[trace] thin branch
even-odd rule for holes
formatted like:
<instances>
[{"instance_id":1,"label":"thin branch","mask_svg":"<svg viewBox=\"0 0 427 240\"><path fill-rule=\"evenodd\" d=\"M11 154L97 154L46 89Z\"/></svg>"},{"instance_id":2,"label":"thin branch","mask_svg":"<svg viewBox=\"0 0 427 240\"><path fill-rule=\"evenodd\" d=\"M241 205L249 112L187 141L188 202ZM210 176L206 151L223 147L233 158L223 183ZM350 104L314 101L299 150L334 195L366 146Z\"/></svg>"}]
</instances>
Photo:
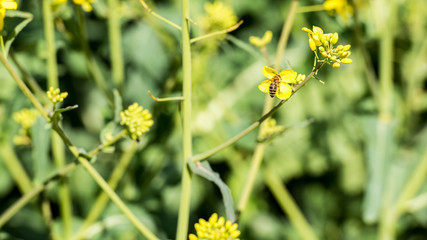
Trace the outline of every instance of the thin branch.
<instances>
[{"instance_id":1,"label":"thin branch","mask_svg":"<svg viewBox=\"0 0 427 240\"><path fill-rule=\"evenodd\" d=\"M49 122L51 120L50 119L45 110L41 104L38 100L33 94L23 81L17 74L10 64L8 60L5 58L3 54L0 54L0 60L6 68L7 70L18 85L24 93L33 104L40 113L45 119L45 120Z\"/></svg>"},{"instance_id":2,"label":"thin branch","mask_svg":"<svg viewBox=\"0 0 427 240\"><path fill-rule=\"evenodd\" d=\"M211 33L198 37L194 38L190 40L190 43L192 43L209 38L220 35L225 34L231 32L235 30L243 24L243 20L242 20L238 22L238 23L227 29Z\"/></svg>"},{"instance_id":3,"label":"thin branch","mask_svg":"<svg viewBox=\"0 0 427 240\"><path fill-rule=\"evenodd\" d=\"M174 101L183 101L184 99L184 97L182 96L176 97L160 98L154 96L151 92L152 91L148 91L148 93L153 100L157 102L161 102Z\"/></svg>"},{"instance_id":4,"label":"thin branch","mask_svg":"<svg viewBox=\"0 0 427 240\"><path fill-rule=\"evenodd\" d=\"M194 162L201 161L209 157L227 147L233 144L246 135L255 129L263 122L267 119L278 110L279 107L289 100L290 99L282 100L268 112L255 122L247 128L238 134L227 141L223 143L212 149L200 154L195 155L190 159ZM294 91L291 96L291 97L301 88L314 76L315 76L320 68L323 67L324 63L319 64L301 83L294 87Z\"/></svg>"},{"instance_id":5,"label":"thin branch","mask_svg":"<svg viewBox=\"0 0 427 240\"><path fill-rule=\"evenodd\" d=\"M139 0L142 6L151 14L155 17L161 20L175 28L181 31L183 29L180 26L165 18L155 12L150 8L148 6L144 0Z\"/></svg>"}]
</instances>

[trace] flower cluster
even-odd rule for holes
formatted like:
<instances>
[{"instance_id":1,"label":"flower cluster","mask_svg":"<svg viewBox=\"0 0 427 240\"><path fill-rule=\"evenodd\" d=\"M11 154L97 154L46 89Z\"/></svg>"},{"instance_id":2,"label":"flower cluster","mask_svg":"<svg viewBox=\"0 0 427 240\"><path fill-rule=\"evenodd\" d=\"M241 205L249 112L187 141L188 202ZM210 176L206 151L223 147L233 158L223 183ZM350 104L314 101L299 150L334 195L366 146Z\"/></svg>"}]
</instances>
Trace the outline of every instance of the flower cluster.
<instances>
[{"instance_id":1,"label":"flower cluster","mask_svg":"<svg viewBox=\"0 0 427 240\"><path fill-rule=\"evenodd\" d=\"M271 42L273 34L272 31L268 31L270 30L266 31L262 38L257 37L253 36L250 36L249 40L251 44L259 48L263 48L264 47L269 43Z\"/></svg>"},{"instance_id":2,"label":"flower cluster","mask_svg":"<svg viewBox=\"0 0 427 240\"><path fill-rule=\"evenodd\" d=\"M288 99L292 94L293 91L292 86L297 85L305 79L305 75L301 74L298 74L294 71L290 69L284 69L279 74L276 70L266 66L264 66L263 71L264 76L268 78L268 79L261 82L258 86L259 90L265 93L269 92L271 97L277 96L279 99L284 100Z\"/></svg>"},{"instance_id":3,"label":"flower cluster","mask_svg":"<svg viewBox=\"0 0 427 240\"><path fill-rule=\"evenodd\" d=\"M48 91L46 92L49 99L50 99L53 104L55 104L59 102L63 102L64 100L68 95L68 93L66 92L60 92L60 89L58 88L54 89L53 87L50 87Z\"/></svg>"},{"instance_id":4,"label":"flower cluster","mask_svg":"<svg viewBox=\"0 0 427 240\"><path fill-rule=\"evenodd\" d=\"M17 4L15 0L0 0L0 31L3 30L4 26L4 20L6 12L6 10L17 9Z\"/></svg>"},{"instance_id":5,"label":"flower cluster","mask_svg":"<svg viewBox=\"0 0 427 240\"><path fill-rule=\"evenodd\" d=\"M349 17L351 17L352 16L354 11L352 6L346 1L348 0L326 0L323 5L326 11L327 11L331 14L337 14L341 16L344 21L347 21Z\"/></svg>"},{"instance_id":6,"label":"flower cluster","mask_svg":"<svg viewBox=\"0 0 427 240\"><path fill-rule=\"evenodd\" d=\"M212 3L208 2L204 5L206 15L202 17L201 21L201 25L206 32L212 31L223 30L228 28L236 24L238 20L231 6L227 5L221 1L216 1Z\"/></svg>"},{"instance_id":7,"label":"flower cluster","mask_svg":"<svg viewBox=\"0 0 427 240\"><path fill-rule=\"evenodd\" d=\"M13 139L14 144L19 145L29 145L31 142L30 133L30 129L35 123L39 114L37 110L33 109L22 109L21 111L17 112L15 112L12 116L13 120L21 125L21 127L19 131L19 135L15 136Z\"/></svg>"},{"instance_id":8,"label":"flower cluster","mask_svg":"<svg viewBox=\"0 0 427 240\"><path fill-rule=\"evenodd\" d=\"M352 62L352 60L348 58L351 54L350 49L351 45L339 45L336 47L334 47L338 40L338 33L324 33L321 27L313 26L313 31L305 27L301 30L308 32L310 49L316 53L316 57L319 61L323 61L331 65L335 68L339 68L341 63L348 64ZM317 51L318 51L323 58L324 59L320 59Z\"/></svg>"},{"instance_id":9,"label":"flower cluster","mask_svg":"<svg viewBox=\"0 0 427 240\"><path fill-rule=\"evenodd\" d=\"M224 217L217 218L219 214L215 213L210 216L209 221L203 219L199 219L199 223L194 224L197 234L197 237L194 233L189 235L189 240L239 240L238 237L240 235L240 231L238 229L237 231L238 225L237 223L232 224L229 220L225 221Z\"/></svg>"},{"instance_id":10,"label":"flower cluster","mask_svg":"<svg viewBox=\"0 0 427 240\"><path fill-rule=\"evenodd\" d=\"M121 120L120 124L125 127L129 136L134 140L138 140L140 136L144 133L149 131L149 127L153 126L153 120L151 120L152 116L150 112L146 108L145 111L141 105L140 107L137 103L133 103L127 109L120 113Z\"/></svg>"}]
</instances>

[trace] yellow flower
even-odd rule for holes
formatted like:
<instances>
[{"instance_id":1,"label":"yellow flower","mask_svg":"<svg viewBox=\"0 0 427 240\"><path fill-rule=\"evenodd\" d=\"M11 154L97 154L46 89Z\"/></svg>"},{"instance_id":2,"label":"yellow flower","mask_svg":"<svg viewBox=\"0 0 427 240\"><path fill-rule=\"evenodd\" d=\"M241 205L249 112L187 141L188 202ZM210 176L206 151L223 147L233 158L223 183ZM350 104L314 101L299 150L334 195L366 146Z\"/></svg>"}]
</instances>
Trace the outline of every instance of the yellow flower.
<instances>
[{"instance_id":1,"label":"yellow flower","mask_svg":"<svg viewBox=\"0 0 427 240\"><path fill-rule=\"evenodd\" d=\"M127 109L120 113L121 120L120 124L125 126L128 134L132 139L137 140L144 134L142 133L148 132L150 127L153 125L153 120L151 120L152 116L150 112L137 104L138 103L133 103Z\"/></svg>"},{"instance_id":2,"label":"yellow flower","mask_svg":"<svg viewBox=\"0 0 427 240\"><path fill-rule=\"evenodd\" d=\"M301 30L308 32L309 40L309 45L312 51L314 51L316 55L316 59L317 59L333 66L333 68L339 68L341 63L348 64L352 62L352 60L348 58L351 54L350 49L351 45L339 45L336 47L333 46L338 42L339 37L337 33L323 33L323 31L320 27L313 26L313 31L305 27ZM318 51L323 59L320 59L316 51Z\"/></svg>"},{"instance_id":3,"label":"yellow flower","mask_svg":"<svg viewBox=\"0 0 427 240\"><path fill-rule=\"evenodd\" d=\"M347 21L349 17L351 17L353 14L353 7L346 1L348 0L326 0L323 5L324 5L325 10L333 14L335 14L335 13L341 16L344 20L345 21Z\"/></svg>"},{"instance_id":4,"label":"yellow flower","mask_svg":"<svg viewBox=\"0 0 427 240\"><path fill-rule=\"evenodd\" d=\"M308 32L309 40L309 45L312 51L315 51L317 47L322 45L323 30L319 27L315 26L313 26L313 30L311 30L305 27L301 29L303 30L307 32Z\"/></svg>"},{"instance_id":5,"label":"yellow flower","mask_svg":"<svg viewBox=\"0 0 427 240\"><path fill-rule=\"evenodd\" d=\"M6 10L17 9L17 4L15 0L0 0L0 31L3 30L4 26L4 20L6 12Z\"/></svg>"},{"instance_id":6,"label":"yellow flower","mask_svg":"<svg viewBox=\"0 0 427 240\"><path fill-rule=\"evenodd\" d=\"M14 121L15 121L21 125L21 127L18 135L14 136L13 141L15 145L31 145L30 129L35 123L39 114L37 110L33 109L22 109L21 111L13 113L12 117Z\"/></svg>"},{"instance_id":7,"label":"yellow flower","mask_svg":"<svg viewBox=\"0 0 427 240\"><path fill-rule=\"evenodd\" d=\"M81 5L83 10L87 12L93 11L92 10L92 6L91 4L96 0L73 0L74 3L78 5Z\"/></svg>"},{"instance_id":8,"label":"yellow flower","mask_svg":"<svg viewBox=\"0 0 427 240\"><path fill-rule=\"evenodd\" d=\"M194 233L189 235L189 240L239 240L238 237L240 235L240 231L238 229L237 231L238 225L237 223L232 224L229 220L225 221L223 217L218 218L218 214L216 212L210 216L209 221L203 219L199 219L199 223L194 224L197 234L197 237Z\"/></svg>"},{"instance_id":9,"label":"yellow flower","mask_svg":"<svg viewBox=\"0 0 427 240\"><path fill-rule=\"evenodd\" d=\"M274 97L275 94L279 99L284 100L288 99L292 94L292 87L288 84L297 84L296 77L297 79L297 73L291 69L287 69L283 70L279 73L275 70L264 65L263 72L264 76L269 79L265 80L258 85L259 90L265 93L269 92L270 96Z\"/></svg>"},{"instance_id":10,"label":"yellow flower","mask_svg":"<svg viewBox=\"0 0 427 240\"><path fill-rule=\"evenodd\" d=\"M28 129L32 127L36 121L39 114L37 110L33 109L23 109L18 112L13 113L12 117L14 121L15 121L21 125L23 129Z\"/></svg>"},{"instance_id":11,"label":"yellow flower","mask_svg":"<svg viewBox=\"0 0 427 240\"><path fill-rule=\"evenodd\" d=\"M47 92L47 95L51 102L55 104L59 102L63 102L63 101L68 95L68 93L67 92L63 92L61 93L59 88L55 89L52 87L51 86Z\"/></svg>"},{"instance_id":12,"label":"yellow flower","mask_svg":"<svg viewBox=\"0 0 427 240\"><path fill-rule=\"evenodd\" d=\"M212 3L209 2L205 3L204 7L206 12L206 15L202 17L201 22L201 26L207 31L223 30L228 28L236 24L238 20L231 6L227 5L221 1L216 1Z\"/></svg>"},{"instance_id":13,"label":"yellow flower","mask_svg":"<svg viewBox=\"0 0 427 240\"><path fill-rule=\"evenodd\" d=\"M273 34L272 31L268 30L269 31L266 31L262 38L256 37L254 36L250 36L249 40L251 44L255 46L260 48L264 47L269 43L271 42Z\"/></svg>"}]
</instances>

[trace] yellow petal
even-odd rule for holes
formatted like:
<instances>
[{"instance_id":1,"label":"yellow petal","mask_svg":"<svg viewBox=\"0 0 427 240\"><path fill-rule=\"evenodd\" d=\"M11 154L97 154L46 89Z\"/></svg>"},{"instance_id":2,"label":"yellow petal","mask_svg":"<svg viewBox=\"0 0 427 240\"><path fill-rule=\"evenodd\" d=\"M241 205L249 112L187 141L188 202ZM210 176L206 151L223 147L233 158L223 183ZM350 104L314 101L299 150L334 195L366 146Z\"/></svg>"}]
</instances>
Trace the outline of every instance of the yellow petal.
<instances>
[{"instance_id":1,"label":"yellow petal","mask_svg":"<svg viewBox=\"0 0 427 240\"><path fill-rule=\"evenodd\" d=\"M309 38L309 46L312 51L316 51L316 44L312 38Z\"/></svg>"},{"instance_id":2,"label":"yellow petal","mask_svg":"<svg viewBox=\"0 0 427 240\"><path fill-rule=\"evenodd\" d=\"M260 82L262 83L258 85L259 90L265 93L269 92L269 87L271 83L271 81L270 80L266 80L262 82Z\"/></svg>"},{"instance_id":3,"label":"yellow petal","mask_svg":"<svg viewBox=\"0 0 427 240\"><path fill-rule=\"evenodd\" d=\"M336 69L337 69L341 66L340 65L338 62L334 62L336 63L333 63L332 67Z\"/></svg>"},{"instance_id":4,"label":"yellow petal","mask_svg":"<svg viewBox=\"0 0 427 240\"><path fill-rule=\"evenodd\" d=\"M352 63L352 60L348 58L344 58L346 59L342 59L341 62L345 64L349 64Z\"/></svg>"},{"instance_id":5,"label":"yellow petal","mask_svg":"<svg viewBox=\"0 0 427 240\"><path fill-rule=\"evenodd\" d=\"M17 9L17 3L15 2L2 1L1 6L3 7L1 8L10 9Z\"/></svg>"},{"instance_id":6,"label":"yellow petal","mask_svg":"<svg viewBox=\"0 0 427 240\"><path fill-rule=\"evenodd\" d=\"M263 71L263 75L269 79L273 78L274 76L278 74L277 71L269 67L265 66L264 65Z\"/></svg>"},{"instance_id":7,"label":"yellow petal","mask_svg":"<svg viewBox=\"0 0 427 240\"><path fill-rule=\"evenodd\" d=\"M309 29L307 27L303 27L302 30L312 34L314 33Z\"/></svg>"},{"instance_id":8,"label":"yellow petal","mask_svg":"<svg viewBox=\"0 0 427 240\"><path fill-rule=\"evenodd\" d=\"M281 71L280 74L282 81L282 82L289 83L296 83L296 79L297 73L294 71L290 69L285 69Z\"/></svg>"},{"instance_id":9,"label":"yellow petal","mask_svg":"<svg viewBox=\"0 0 427 240\"><path fill-rule=\"evenodd\" d=\"M272 31L268 30L268 32L267 30L262 38L262 41L265 45L269 43L271 40L273 35Z\"/></svg>"},{"instance_id":10,"label":"yellow petal","mask_svg":"<svg viewBox=\"0 0 427 240\"><path fill-rule=\"evenodd\" d=\"M323 31L320 27L314 26L313 27L313 32L314 34L319 36L319 38L322 34L323 36Z\"/></svg>"},{"instance_id":11,"label":"yellow petal","mask_svg":"<svg viewBox=\"0 0 427 240\"><path fill-rule=\"evenodd\" d=\"M283 83L280 83L279 91L277 91L276 95L279 99L284 100L288 99L292 94L292 89L288 84L281 82Z\"/></svg>"}]
</instances>

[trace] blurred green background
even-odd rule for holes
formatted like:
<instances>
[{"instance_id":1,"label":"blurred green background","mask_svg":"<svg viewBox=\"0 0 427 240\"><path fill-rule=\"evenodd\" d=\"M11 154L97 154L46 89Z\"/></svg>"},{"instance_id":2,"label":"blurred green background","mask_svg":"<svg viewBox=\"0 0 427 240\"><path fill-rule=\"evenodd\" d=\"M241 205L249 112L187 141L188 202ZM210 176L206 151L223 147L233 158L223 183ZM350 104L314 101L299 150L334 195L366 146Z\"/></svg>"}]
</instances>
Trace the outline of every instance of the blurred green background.
<instances>
[{"instance_id":1,"label":"blurred green background","mask_svg":"<svg viewBox=\"0 0 427 240\"><path fill-rule=\"evenodd\" d=\"M322 11L297 13L280 69L291 68L299 73L310 74L314 55L308 46L308 38L302 27L320 26L326 32L339 32L339 44L351 44L353 63L336 69L326 65L317 75L325 84L313 79L274 114L277 123L286 127L286 131L269 142L261 168L270 170L279 176L290 192L320 239L377 239L380 214L386 204L395 202L426 150L427 97L425 93L427 76L427 2L423 0L386 1L394 9L391 21L384 23L384 8L379 1L356 1L355 14L348 19ZM161 239L173 239L175 235L180 195L182 131L179 102L156 103L148 94L148 89L157 97L182 96L182 85L180 32L150 15L137 0L120 2L121 23L125 74L125 83L121 93L124 108L136 101L153 114L154 125L142 140L116 191L136 215ZM249 44L249 36L262 36L267 29L273 31L273 41L266 47L273 60L277 44L291 1L261 1L223 0L233 8L238 19L245 23L226 36L198 42L192 45L192 82L193 154L202 153L220 144L243 130L261 116L265 96L256 86L263 80L262 67L266 64L257 48ZM107 20L109 11L105 0L96 0L91 13L84 13L87 39L80 33L75 6L70 2L55 11L56 42L60 88L70 94L62 106L78 104L79 108L63 114L63 129L76 146L88 151L99 144L101 132L114 117L114 110L107 95L96 84L87 63L81 42L87 41L91 52L108 84L109 95L114 87L111 77ZM300 239L259 173L247 207L240 217L241 239ZM3 150L0 156L0 214L22 195L4 162L6 147L19 132L19 126L11 117L13 113L32 106L4 68L0 66L0 127ZM34 19L16 38L11 51L19 64L46 90L46 44L44 39L41 1L18 1L19 10L33 13ZM211 166L229 186L235 202L240 198L257 140L256 130L235 144L210 158ZM13 146L14 152L34 182L41 183L55 172L56 168L51 159L48 128L41 118L32 128L33 143L29 146ZM44 224L39 199L25 206L0 230L0 239L49 239L49 231ZM87 215L101 190L82 167L78 167L64 180L69 183L72 202L73 228L77 229ZM194 175L191 193L190 232L194 232L193 224L200 218L208 219L213 212L225 215L220 193L214 184ZM96 223L90 229L87 239L138 239L142 238L114 204L110 203ZM421 208L400 218L397 227L397 239L427 239L427 210ZM391 57L391 97L384 100L381 84L383 57L380 53L384 31L389 31L393 38ZM94 166L107 180L122 154L130 148L131 140L122 140L112 153L106 152L99 154ZM154 11L178 24L181 19L180 0L147 1ZM52 184L44 194L50 201L54 222L54 233L61 237L63 229L58 201L58 184ZM191 19L197 23L203 18L205 1L191 1ZM380 114L383 100L390 104L389 119ZM5 18L5 29L10 31L17 24L15 18ZM202 25L191 25L193 37L203 35ZM300 6L320 5L323 1L300 1ZM313 119L312 123L302 127L297 124ZM425 183L416 195L421 195L427 188ZM73 161L71 154L67 152L67 163ZM242 41L250 50L241 46Z\"/></svg>"}]
</instances>

